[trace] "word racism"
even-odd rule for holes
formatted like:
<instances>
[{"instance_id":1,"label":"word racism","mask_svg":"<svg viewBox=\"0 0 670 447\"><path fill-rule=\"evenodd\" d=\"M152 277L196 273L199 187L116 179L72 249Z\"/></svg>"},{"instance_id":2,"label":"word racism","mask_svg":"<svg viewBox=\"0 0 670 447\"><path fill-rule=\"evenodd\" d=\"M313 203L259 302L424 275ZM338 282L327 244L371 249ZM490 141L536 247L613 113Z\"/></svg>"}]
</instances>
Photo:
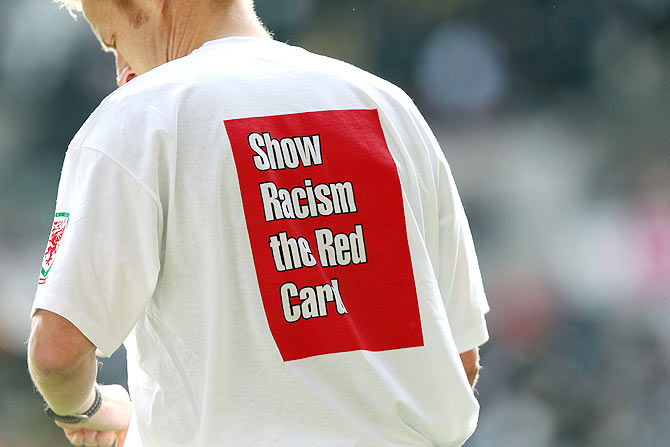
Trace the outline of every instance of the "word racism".
<instances>
[{"instance_id":1,"label":"word racism","mask_svg":"<svg viewBox=\"0 0 670 447\"><path fill-rule=\"evenodd\" d=\"M285 231L270 235L268 243L276 271L282 272L318 266L331 267L363 264L368 262L362 225L355 224L352 232L336 233L331 228L319 228L314 230L313 235L290 235ZM357 209L353 184L349 181L326 183L315 183L312 178L304 178L301 185L290 188L280 188L272 180L258 184L266 222L288 219L302 220L322 216L356 213ZM257 171L281 170L323 165L320 134L275 139L268 132L253 132L248 135L249 148L255 153L252 158ZM324 317L329 315L328 303L331 303L331 314L346 315L347 311L340 290L339 280L333 277L329 283L299 287L292 281L283 282L279 291L285 322L292 323L304 319ZM314 241L316 251L312 250L310 239Z\"/></svg>"}]
</instances>

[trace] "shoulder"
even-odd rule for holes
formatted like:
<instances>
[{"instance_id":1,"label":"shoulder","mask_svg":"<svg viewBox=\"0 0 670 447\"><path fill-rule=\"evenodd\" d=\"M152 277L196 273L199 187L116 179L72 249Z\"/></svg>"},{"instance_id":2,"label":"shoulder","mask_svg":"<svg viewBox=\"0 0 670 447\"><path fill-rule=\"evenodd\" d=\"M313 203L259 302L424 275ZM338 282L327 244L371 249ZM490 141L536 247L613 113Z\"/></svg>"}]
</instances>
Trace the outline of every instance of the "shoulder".
<instances>
[{"instance_id":1,"label":"shoulder","mask_svg":"<svg viewBox=\"0 0 670 447\"><path fill-rule=\"evenodd\" d=\"M375 93L403 103L409 101L411 104L411 99L400 87L365 69L344 61L304 50L302 57L311 65L315 66L317 70L327 76L339 79L361 89L365 89L367 93Z\"/></svg>"},{"instance_id":2,"label":"shoulder","mask_svg":"<svg viewBox=\"0 0 670 447\"><path fill-rule=\"evenodd\" d=\"M174 77L167 76L156 69L139 77L108 95L93 112L79 130L70 144L70 148L83 147L93 148L109 155L129 147L146 146L158 138L164 138L172 132L174 110L177 106L175 102L176 92L187 87L178 83Z\"/></svg>"}]
</instances>

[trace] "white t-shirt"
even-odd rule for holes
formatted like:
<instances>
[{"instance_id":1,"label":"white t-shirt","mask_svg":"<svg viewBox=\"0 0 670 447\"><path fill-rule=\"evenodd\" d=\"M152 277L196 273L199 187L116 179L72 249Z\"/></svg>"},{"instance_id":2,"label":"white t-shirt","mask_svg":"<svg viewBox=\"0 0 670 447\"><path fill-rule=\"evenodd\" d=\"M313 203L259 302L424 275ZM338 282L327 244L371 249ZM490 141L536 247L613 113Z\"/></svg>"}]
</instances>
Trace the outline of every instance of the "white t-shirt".
<instances>
[{"instance_id":1,"label":"white t-shirt","mask_svg":"<svg viewBox=\"0 0 670 447\"><path fill-rule=\"evenodd\" d=\"M62 173L53 228L33 308L49 309L68 319L108 356L124 342L128 352L129 386L135 409L126 446L461 446L477 423L478 407L458 354L483 344L488 336L483 316L488 310L469 228L450 170L436 139L410 99L398 88L350 65L267 39L229 38L209 42L188 56L158 67L111 93L81 128L68 149Z\"/></svg>"}]
</instances>

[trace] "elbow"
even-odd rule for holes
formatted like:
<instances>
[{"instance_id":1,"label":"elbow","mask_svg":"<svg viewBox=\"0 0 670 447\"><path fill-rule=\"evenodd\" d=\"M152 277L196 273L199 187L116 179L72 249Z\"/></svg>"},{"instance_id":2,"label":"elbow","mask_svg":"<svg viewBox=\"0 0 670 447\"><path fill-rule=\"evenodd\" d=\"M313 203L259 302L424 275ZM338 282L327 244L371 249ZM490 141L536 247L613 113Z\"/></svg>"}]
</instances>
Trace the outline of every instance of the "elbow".
<instances>
[{"instance_id":1,"label":"elbow","mask_svg":"<svg viewBox=\"0 0 670 447\"><path fill-rule=\"evenodd\" d=\"M33 331L28 342L28 350L27 354L29 371L35 381L48 382L52 379L60 379L70 376L75 372L87 355L81 352L76 352L63 345L56 337L48 337L38 331Z\"/></svg>"},{"instance_id":2,"label":"elbow","mask_svg":"<svg viewBox=\"0 0 670 447\"><path fill-rule=\"evenodd\" d=\"M94 356L95 347L70 323L56 315L39 310L34 317L27 352L29 370L34 379L36 374L43 380L53 377L61 377L70 375L87 357Z\"/></svg>"},{"instance_id":3,"label":"elbow","mask_svg":"<svg viewBox=\"0 0 670 447\"><path fill-rule=\"evenodd\" d=\"M32 333L28 345L28 363L29 369L33 378L38 377L45 379L49 377L57 377L66 376L76 362L60 351L49 343Z\"/></svg>"}]
</instances>

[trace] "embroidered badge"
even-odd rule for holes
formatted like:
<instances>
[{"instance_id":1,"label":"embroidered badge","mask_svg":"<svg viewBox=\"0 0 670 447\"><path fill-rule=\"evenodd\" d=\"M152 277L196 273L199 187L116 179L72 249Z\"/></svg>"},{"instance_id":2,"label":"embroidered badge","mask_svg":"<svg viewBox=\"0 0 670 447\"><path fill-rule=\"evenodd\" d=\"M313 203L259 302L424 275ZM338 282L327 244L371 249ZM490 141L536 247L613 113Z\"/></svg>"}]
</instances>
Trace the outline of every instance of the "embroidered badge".
<instances>
[{"instance_id":1,"label":"embroidered badge","mask_svg":"<svg viewBox=\"0 0 670 447\"><path fill-rule=\"evenodd\" d=\"M40 284L44 284L53 264L55 256L63 236L65 230L68 224L70 213L61 212L55 214L50 236L43 259L40 275L38 283Z\"/></svg>"}]
</instances>

